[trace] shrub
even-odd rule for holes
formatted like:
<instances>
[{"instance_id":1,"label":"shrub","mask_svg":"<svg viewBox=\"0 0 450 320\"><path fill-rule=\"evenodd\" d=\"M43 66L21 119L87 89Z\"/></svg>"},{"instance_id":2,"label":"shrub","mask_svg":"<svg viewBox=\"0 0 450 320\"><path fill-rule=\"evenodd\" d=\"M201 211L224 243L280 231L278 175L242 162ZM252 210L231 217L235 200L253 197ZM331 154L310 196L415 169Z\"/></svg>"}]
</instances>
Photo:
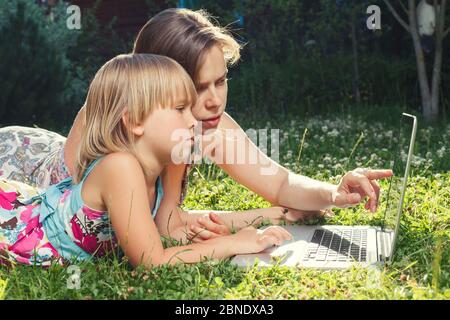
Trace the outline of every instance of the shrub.
<instances>
[{"instance_id":1,"label":"shrub","mask_svg":"<svg viewBox=\"0 0 450 320\"><path fill-rule=\"evenodd\" d=\"M0 58L2 62L0 66L0 87L2 91L0 98L0 120L2 124L43 125L54 126L60 118L65 104L65 90L69 87L70 75L69 62L65 53L67 49L75 41L75 37L68 31L65 25L65 21L58 16L62 12L60 7L56 19L52 22L42 9L29 1L18 0L16 1L5 1L0 4L0 44Z\"/></svg>"}]
</instances>

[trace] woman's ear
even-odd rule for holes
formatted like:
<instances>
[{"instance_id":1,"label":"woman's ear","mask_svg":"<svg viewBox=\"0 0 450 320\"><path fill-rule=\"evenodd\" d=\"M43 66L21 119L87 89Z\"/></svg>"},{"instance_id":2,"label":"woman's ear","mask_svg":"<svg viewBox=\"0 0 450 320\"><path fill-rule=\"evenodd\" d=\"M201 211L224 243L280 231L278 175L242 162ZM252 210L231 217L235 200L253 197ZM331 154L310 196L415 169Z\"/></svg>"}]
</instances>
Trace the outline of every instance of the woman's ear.
<instances>
[{"instance_id":1,"label":"woman's ear","mask_svg":"<svg viewBox=\"0 0 450 320\"><path fill-rule=\"evenodd\" d=\"M128 110L125 110L122 116L121 120L123 124L126 128L130 129L132 133L139 137L143 135L144 133L144 127L142 124L138 124L133 126L130 125L129 119L129 115Z\"/></svg>"}]
</instances>

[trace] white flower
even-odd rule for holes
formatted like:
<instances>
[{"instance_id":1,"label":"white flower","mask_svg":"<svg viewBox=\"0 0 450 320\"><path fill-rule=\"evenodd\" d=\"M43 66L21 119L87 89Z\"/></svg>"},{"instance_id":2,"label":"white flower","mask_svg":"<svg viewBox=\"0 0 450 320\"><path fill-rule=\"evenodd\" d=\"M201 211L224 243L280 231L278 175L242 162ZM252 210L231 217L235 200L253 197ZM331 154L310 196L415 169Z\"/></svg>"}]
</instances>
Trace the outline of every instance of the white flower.
<instances>
[{"instance_id":1,"label":"white flower","mask_svg":"<svg viewBox=\"0 0 450 320\"><path fill-rule=\"evenodd\" d=\"M327 135L333 137L337 137L339 134L339 132L335 129L334 129L326 134L329 134Z\"/></svg>"},{"instance_id":2,"label":"white flower","mask_svg":"<svg viewBox=\"0 0 450 320\"><path fill-rule=\"evenodd\" d=\"M445 146L443 146L435 152L437 153L437 154L439 158L443 158L445 154L446 150Z\"/></svg>"},{"instance_id":3,"label":"white flower","mask_svg":"<svg viewBox=\"0 0 450 320\"><path fill-rule=\"evenodd\" d=\"M324 126L321 127L321 128L323 132L327 132L328 128L326 125Z\"/></svg>"}]
</instances>

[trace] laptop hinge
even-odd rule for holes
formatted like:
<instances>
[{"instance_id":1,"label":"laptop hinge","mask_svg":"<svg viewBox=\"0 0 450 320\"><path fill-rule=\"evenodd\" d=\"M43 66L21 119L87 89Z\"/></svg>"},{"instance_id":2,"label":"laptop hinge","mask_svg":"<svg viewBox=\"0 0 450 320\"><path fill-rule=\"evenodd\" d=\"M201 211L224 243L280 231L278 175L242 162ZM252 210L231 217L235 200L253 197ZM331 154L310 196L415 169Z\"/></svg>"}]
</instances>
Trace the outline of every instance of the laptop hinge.
<instances>
[{"instance_id":1,"label":"laptop hinge","mask_svg":"<svg viewBox=\"0 0 450 320\"><path fill-rule=\"evenodd\" d=\"M391 241L390 236L391 238L391 232L389 232L377 231L377 253L378 261L381 262L386 262L390 261L391 257Z\"/></svg>"}]
</instances>

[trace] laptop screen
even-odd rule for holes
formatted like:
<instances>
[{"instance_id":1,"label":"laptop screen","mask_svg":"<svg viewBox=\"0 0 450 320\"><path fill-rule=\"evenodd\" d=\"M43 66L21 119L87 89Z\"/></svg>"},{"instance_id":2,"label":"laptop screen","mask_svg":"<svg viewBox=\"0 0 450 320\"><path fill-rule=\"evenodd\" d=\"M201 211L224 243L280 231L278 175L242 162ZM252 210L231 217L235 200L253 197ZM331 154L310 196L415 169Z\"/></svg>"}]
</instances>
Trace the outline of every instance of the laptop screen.
<instances>
[{"instance_id":1,"label":"laptop screen","mask_svg":"<svg viewBox=\"0 0 450 320\"><path fill-rule=\"evenodd\" d=\"M399 124L398 131L394 134L389 142L391 153L391 160L390 165L393 171L393 175L390 179L389 186L386 196L386 208L384 213L383 226L382 225L383 230L387 229L396 231L393 238L392 248L394 248L395 242L399 229L400 220L403 204L404 191L407 185L407 179L409 172L415 138L416 126L416 117L403 113Z\"/></svg>"}]
</instances>

